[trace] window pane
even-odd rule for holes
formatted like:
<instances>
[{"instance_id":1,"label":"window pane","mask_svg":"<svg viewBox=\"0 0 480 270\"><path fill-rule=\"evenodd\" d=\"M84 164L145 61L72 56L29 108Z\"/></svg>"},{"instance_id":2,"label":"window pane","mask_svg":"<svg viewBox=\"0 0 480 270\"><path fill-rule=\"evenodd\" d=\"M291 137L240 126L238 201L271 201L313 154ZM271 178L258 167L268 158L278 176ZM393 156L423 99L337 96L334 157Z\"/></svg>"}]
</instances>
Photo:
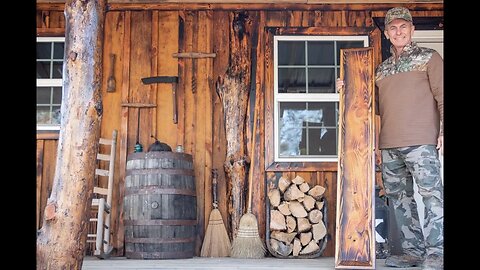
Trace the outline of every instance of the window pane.
<instances>
[{"instance_id":1,"label":"window pane","mask_svg":"<svg viewBox=\"0 0 480 270\"><path fill-rule=\"evenodd\" d=\"M37 124L50 124L50 107L48 106L37 106Z\"/></svg>"},{"instance_id":2,"label":"window pane","mask_svg":"<svg viewBox=\"0 0 480 270\"><path fill-rule=\"evenodd\" d=\"M337 136L336 129L326 128L311 128L308 135L309 137L309 155L336 155L337 151Z\"/></svg>"},{"instance_id":3,"label":"window pane","mask_svg":"<svg viewBox=\"0 0 480 270\"><path fill-rule=\"evenodd\" d=\"M305 41L278 41L278 65L305 65Z\"/></svg>"},{"instance_id":4,"label":"window pane","mask_svg":"<svg viewBox=\"0 0 480 270\"><path fill-rule=\"evenodd\" d=\"M49 79L50 77L50 62L39 61L41 62L37 62L36 68L37 78L40 79Z\"/></svg>"},{"instance_id":5,"label":"window pane","mask_svg":"<svg viewBox=\"0 0 480 270\"><path fill-rule=\"evenodd\" d=\"M52 103L55 104L61 104L62 96L62 88L60 87L53 87L53 96Z\"/></svg>"},{"instance_id":6,"label":"window pane","mask_svg":"<svg viewBox=\"0 0 480 270\"><path fill-rule=\"evenodd\" d=\"M320 148L327 147L326 149L334 149L334 154L328 152L328 155L335 155L336 151L336 139L325 141L326 135L330 138L331 136L336 137L336 128L335 124L330 130L324 126L323 119L324 114L328 111L327 115L336 112L334 102L281 102L279 105L280 115L278 132L279 136L279 157L291 157L319 155L327 155L325 151ZM333 119L337 118L334 114ZM332 118L332 116L327 117Z\"/></svg>"},{"instance_id":7,"label":"window pane","mask_svg":"<svg viewBox=\"0 0 480 270\"><path fill-rule=\"evenodd\" d=\"M333 68L308 68L308 81L309 79L308 88L308 93L335 93L335 73L334 75L335 69Z\"/></svg>"},{"instance_id":8,"label":"window pane","mask_svg":"<svg viewBox=\"0 0 480 270\"><path fill-rule=\"evenodd\" d=\"M305 68L278 68L278 93L306 93L306 85Z\"/></svg>"},{"instance_id":9,"label":"window pane","mask_svg":"<svg viewBox=\"0 0 480 270\"><path fill-rule=\"evenodd\" d=\"M60 106L53 106L52 109L53 109L52 112L52 118L51 123L56 125L60 125Z\"/></svg>"},{"instance_id":10,"label":"window pane","mask_svg":"<svg viewBox=\"0 0 480 270\"><path fill-rule=\"evenodd\" d=\"M333 41L309 41L308 44L308 65L334 65L334 45Z\"/></svg>"},{"instance_id":11,"label":"window pane","mask_svg":"<svg viewBox=\"0 0 480 270\"><path fill-rule=\"evenodd\" d=\"M51 88L49 87L37 87L37 104L45 104L49 105L50 104L51 92Z\"/></svg>"},{"instance_id":12,"label":"window pane","mask_svg":"<svg viewBox=\"0 0 480 270\"><path fill-rule=\"evenodd\" d=\"M312 123L308 124L311 126L324 127L332 127L336 128L337 126L338 120L337 122L338 116L338 102L310 102L308 103L310 111L311 110L317 110L322 111L322 118L321 123Z\"/></svg>"},{"instance_id":13,"label":"window pane","mask_svg":"<svg viewBox=\"0 0 480 270\"><path fill-rule=\"evenodd\" d=\"M39 42L37 43L36 54L36 58L39 59L51 59L51 43L43 42Z\"/></svg>"},{"instance_id":14,"label":"window pane","mask_svg":"<svg viewBox=\"0 0 480 270\"><path fill-rule=\"evenodd\" d=\"M52 78L57 78L61 79L62 78L63 62L53 62L53 74Z\"/></svg>"},{"instance_id":15,"label":"window pane","mask_svg":"<svg viewBox=\"0 0 480 270\"><path fill-rule=\"evenodd\" d=\"M54 53L53 57L54 59L58 59L63 60L64 54L64 44L63 42L59 43L60 42L55 42L54 45Z\"/></svg>"},{"instance_id":16,"label":"window pane","mask_svg":"<svg viewBox=\"0 0 480 270\"><path fill-rule=\"evenodd\" d=\"M351 48L363 48L364 46L364 45L363 41L337 41L337 65L340 65L340 49Z\"/></svg>"}]
</instances>

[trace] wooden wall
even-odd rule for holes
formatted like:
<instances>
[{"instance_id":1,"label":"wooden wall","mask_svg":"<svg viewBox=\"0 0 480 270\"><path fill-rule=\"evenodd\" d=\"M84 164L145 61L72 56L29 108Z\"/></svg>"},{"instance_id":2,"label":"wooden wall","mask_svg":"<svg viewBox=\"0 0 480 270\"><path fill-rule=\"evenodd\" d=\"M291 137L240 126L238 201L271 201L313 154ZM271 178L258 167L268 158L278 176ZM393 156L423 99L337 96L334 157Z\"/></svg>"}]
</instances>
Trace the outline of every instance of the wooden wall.
<instances>
[{"instance_id":1,"label":"wooden wall","mask_svg":"<svg viewBox=\"0 0 480 270\"><path fill-rule=\"evenodd\" d=\"M104 45L104 75L102 88L104 111L101 130L101 136L109 137L114 129L119 129L114 195L112 229L114 233L112 241L118 256L123 255L123 231L122 212L126 156L134 150L138 125L141 145L146 149L154 142L153 135L173 148L180 144L194 159L197 194L198 237L196 242L198 255L212 206L211 185L211 169L219 169L218 189L220 210L227 226L227 205L225 176L223 168L226 146L222 106L215 89L216 79L226 71L229 63L229 32L231 28L229 17L230 12L241 12L256 19L258 38L256 78L256 91L262 91L265 101L260 120L264 129L256 132L262 137L260 159L251 161L254 166L253 212L259 221L260 235L265 239L265 189L283 174L291 178L300 175L312 185L318 184L326 187L326 199L328 203L328 244L323 256L334 256L336 184L336 164L276 164L271 167L270 156L272 130L268 129L272 106L268 98L273 94L273 62L269 57L273 48L268 43L267 27L292 28L361 28L370 33L370 45L375 48L375 63L381 62L380 31L373 23L372 13L382 16L392 5L296 5L294 10L273 9L274 5L255 5L256 9L229 8L225 5L209 6L192 4L188 7L169 4L166 11L158 4L152 8L147 5L134 9L119 3L106 13ZM37 227L41 226L43 211L52 186L58 137L53 134L37 134ZM65 24L62 4L37 4L37 32L39 36L62 36ZM141 78L151 76L178 76L178 124L173 123L172 85L167 83L146 85L142 84ZM410 4L405 6L423 16L443 16L443 4ZM217 57L194 59L176 58L171 55L176 52L215 52ZM109 57L112 53L116 55L114 70L116 88L114 92L106 92L106 83L112 63ZM132 107L132 103L153 104L156 107L142 108ZM251 138L251 125L246 136ZM140 123L136 122L140 109Z\"/></svg>"}]
</instances>

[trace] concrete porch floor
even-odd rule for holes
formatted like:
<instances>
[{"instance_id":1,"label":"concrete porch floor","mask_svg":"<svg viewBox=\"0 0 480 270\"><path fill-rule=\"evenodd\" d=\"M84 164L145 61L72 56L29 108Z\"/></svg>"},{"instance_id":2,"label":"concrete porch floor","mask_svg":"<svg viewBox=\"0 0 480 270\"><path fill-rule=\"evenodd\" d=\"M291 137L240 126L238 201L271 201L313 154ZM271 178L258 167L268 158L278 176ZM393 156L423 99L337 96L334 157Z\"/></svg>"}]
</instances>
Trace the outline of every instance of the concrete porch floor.
<instances>
[{"instance_id":1,"label":"concrete porch floor","mask_svg":"<svg viewBox=\"0 0 480 270\"><path fill-rule=\"evenodd\" d=\"M107 259L99 259L96 257L84 257L82 270L96 270L117 269L121 270L126 269L134 270L155 269L159 269L168 270L172 269L199 270L241 270L245 269L252 270L271 270L278 269L301 270L329 270L334 269L335 262L333 257L323 257L312 259L282 259L270 257L266 257L261 259L254 259L220 258L213 258L197 257L186 259L141 260L128 259L124 257L114 257ZM395 270L395 268L386 267L383 259L376 259L376 270ZM402 270L417 270L421 267L413 267L411 268L402 268Z\"/></svg>"}]
</instances>

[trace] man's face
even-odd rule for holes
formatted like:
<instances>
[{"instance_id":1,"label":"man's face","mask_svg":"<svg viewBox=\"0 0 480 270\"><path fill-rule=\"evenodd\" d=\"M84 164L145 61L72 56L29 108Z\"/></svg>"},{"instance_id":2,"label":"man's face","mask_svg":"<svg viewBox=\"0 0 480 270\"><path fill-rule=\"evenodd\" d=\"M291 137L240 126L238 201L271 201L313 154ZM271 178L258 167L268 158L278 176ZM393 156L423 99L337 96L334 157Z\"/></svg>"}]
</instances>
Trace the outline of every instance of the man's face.
<instances>
[{"instance_id":1,"label":"man's face","mask_svg":"<svg viewBox=\"0 0 480 270\"><path fill-rule=\"evenodd\" d=\"M395 19L387 25L384 32L386 36L396 48L402 48L411 42L412 37L414 32L414 27L412 23L408 21L401 19Z\"/></svg>"}]
</instances>

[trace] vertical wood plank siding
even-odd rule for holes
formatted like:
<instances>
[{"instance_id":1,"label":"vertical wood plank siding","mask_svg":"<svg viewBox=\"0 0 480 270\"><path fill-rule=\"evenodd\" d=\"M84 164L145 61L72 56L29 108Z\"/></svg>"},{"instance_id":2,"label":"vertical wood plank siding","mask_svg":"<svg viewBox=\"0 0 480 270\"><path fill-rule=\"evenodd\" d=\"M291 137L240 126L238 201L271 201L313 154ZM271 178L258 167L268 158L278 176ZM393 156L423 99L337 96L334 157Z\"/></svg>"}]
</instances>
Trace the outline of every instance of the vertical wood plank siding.
<instances>
[{"instance_id":1,"label":"vertical wood plank siding","mask_svg":"<svg viewBox=\"0 0 480 270\"><path fill-rule=\"evenodd\" d=\"M175 149L177 144L182 144L186 152L193 156L197 194L197 215L199 226L196 242L196 251L198 255L212 206L211 185L211 169L218 169L218 198L220 211L229 232L225 176L223 168L226 150L223 109L214 87L219 75L224 74L229 64L229 17L232 11L225 8L186 9L181 5L176 9L169 5L168 10L156 9L135 9L121 8L117 5L115 10L107 11L105 26L104 57L104 70L109 71L112 65L110 54L116 54L114 73L116 88L114 92L106 92L108 71L104 76L102 86L104 113L100 136L109 136L114 128L119 130L118 154L115 172L115 184L112 223L112 242L116 250L116 256L124 255L124 243L123 206L125 164L128 154L132 153L136 142L138 109L141 113L139 126L140 142L146 151L154 141L150 136L155 136ZM258 111L266 113L260 117L262 129L256 132L261 138L262 157L273 154L271 136L273 129L272 119L264 116L272 113L273 106L267 102L273 96L273 40L269 40L265 27L342 27L375 28L371 15L382 16L391 5L364 5L342 10L329 5L324 5L314 9L306 5L303 9L299 3L294 10L270 9L266 4L255 10L244 9L255 14L258 37L255 89L263 93L256 96L264 99ZM265 171L265 166L271 163L273 156L250 161L255 165L252 210L257 217L260 235L265 238L266 215L265 210L265 184L286 174L290 179L299 174L312 185L318 184L326 187L326 198L328 202L328 244L323 256L334 256L336 184L336 165L315 164L306 170L284 167ZM37 139L37 214L37 220L41 220L46 201L50 192L54 173L57 139ZM63 36L65 23L63 11L53 4L37 5L36 19L38 36ZM166 83L143 85L140 78L152 76L178 76L177 95L178 125L172 122L173 103L172 98L172 85ZM432 16L443 16L443 5L433 4L409 4L413 15ZM377 65L381 58L380 44L381 32L377 29L372 32L370 43L374 48L374 60ZM216 53L216 57L193 59L172 57L173 52L197 52ZM121 105L125 103L143 103L156 104L155 108L134 108ZM250 118L255 108L250 106ZM247 130L253 130L250 125Z\"/></svg>"}]
</instances>

